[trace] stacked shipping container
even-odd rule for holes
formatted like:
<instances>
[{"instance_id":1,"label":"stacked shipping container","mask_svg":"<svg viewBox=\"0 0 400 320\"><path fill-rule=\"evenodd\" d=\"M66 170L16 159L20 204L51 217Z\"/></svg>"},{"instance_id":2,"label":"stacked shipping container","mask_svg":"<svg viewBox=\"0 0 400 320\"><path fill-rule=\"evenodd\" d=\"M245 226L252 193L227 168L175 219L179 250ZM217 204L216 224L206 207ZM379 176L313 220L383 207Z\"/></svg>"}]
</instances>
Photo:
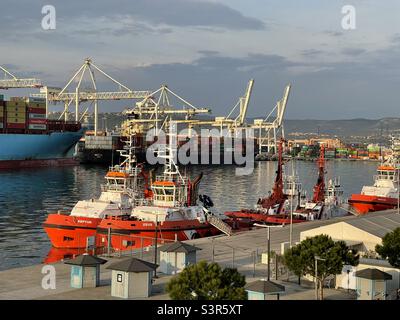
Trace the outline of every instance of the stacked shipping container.
<instances>
[{"instance_id":1,"label":"stacked shipping container","mask_svg":"<svg viewBox=\"0 0 400 320\"><path fill-rule=\"evenodd\" d=\"M92 136L89 135L85 136L85 148L88 149L109 150L117 150L122 148L122 144L120 142L120 137L118 136Z\"/></svg>"},{"instance_id":2,"label":"stacked shipping container","mask_svg":"<svg viewBox=\"0 0 400 320\"><path fill-rule=\"evenodd\" d=\"M28 129L31 130L47 130L46 117L46 104L44 100L35 98L28 98L26 102L27 102L27 106L28 110L27 109L28 117Z\"/></svg>"},{"instance_id":3,"label":"stacked shipping container","mask_svg":"<svg viewBox=\"0 0 400 320\"><path fill-rule=\"evenodd\" d=\"M46 104L44 99L36 98L32 98L14 97L10 98L10 101L4 101L4 97L0 95L0 130L23 131L27 130L31 132L47 131L46 108Z\"/></svg>"},{"instance_id":4,"label":"stacked shipping container","mask_svg":"<svg viewBox=\"0 0 400 320\"><path fill-rule=\"evenodd\" d=\"M24 99L23 98L13 97L10 101L6 101L5 106L6 129L25 129L26 125L26 104Z\"/></svg>"}]
</instances>

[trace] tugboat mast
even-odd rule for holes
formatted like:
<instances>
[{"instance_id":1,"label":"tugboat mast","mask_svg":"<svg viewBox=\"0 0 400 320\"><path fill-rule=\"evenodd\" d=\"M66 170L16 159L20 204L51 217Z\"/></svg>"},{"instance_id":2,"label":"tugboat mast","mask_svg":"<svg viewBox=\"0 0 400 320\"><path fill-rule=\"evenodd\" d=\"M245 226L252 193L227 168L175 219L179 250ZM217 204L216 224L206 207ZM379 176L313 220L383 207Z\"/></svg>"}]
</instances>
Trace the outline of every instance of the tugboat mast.
<instances>
[{"instance_id":1,"label":"tugboat mast","mask_svg":"<svg viewBox=\"0 0 400 320\"><path fill-rule=\"evenodd\" d=\"M318 177L317 183L314 187L314 189L313 202L317 203L318 202L324 202L325 198L325 160L324 156L325 152L325 148L324 145L321 145L319 158L318 161L319 172Z\"/></svg>"},{"instance_id":2,"label":"tugboat mast","mask_svg":"<svg viewBox=\"0 0 400 320\"><path fill-rule=\"evenodd\" d=\"M278 167L276 173L276 177L272 193L268 198L260 199L260 203L262 207L268 209L277 204L281 206L286 198L286 197L283 191L283 144L284 140L282 139L281 139L278 146Z\"/></svg>"}]
</instances>

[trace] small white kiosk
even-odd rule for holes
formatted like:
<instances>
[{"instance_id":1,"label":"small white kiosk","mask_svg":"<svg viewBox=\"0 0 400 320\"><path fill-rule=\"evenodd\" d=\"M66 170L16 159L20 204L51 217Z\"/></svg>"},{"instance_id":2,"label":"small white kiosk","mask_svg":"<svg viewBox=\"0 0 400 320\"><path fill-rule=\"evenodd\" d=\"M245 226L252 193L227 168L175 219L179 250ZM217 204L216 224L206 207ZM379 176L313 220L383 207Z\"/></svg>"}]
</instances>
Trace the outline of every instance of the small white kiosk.
<instances>
[{"instance_id":1,"label":"small white kiosk","mask_svg":"<svg viewBox=\"0 0 400 320\"><path fill-rule=\"evenodd\" d=\"M184 268L190 264L196 264L196 251L201 249L191 245L178 241L173 243L167 244L161 247L160 248L160 272L164 273L169 275L174 274L181 272Z\"/></svg>"},{"instance_id":2,"label":"small white kiosk","mask_svg":"<svg viewBox=\"0 0 400 320\"><path fill-rule=\"evenodd\" d=\"M71 287L75 288L79 288L96 287L100 284L100 265L105 263L108 261L92 255L84 254L79 256L74 259L66 261L63 263L71 265Z\"/></svg>"},{"instance_id":3,"label":"small white kiosk","mask_svg":"<svg viewBox=\"0 0 400 320\"><path fill-rule=\"evenodd\" d=\"M114 263L106 268L112 270L111 296L128 299L135 298L146 298L150 296L152 288L152 277L154 270L159 266L149 262L134 258L130 258Z\"/></svg>"},{"instance_id":4,"label":"small white kiosk","mask_svg":"<svg viewBox=\"0 0 400 320\"><path fill-rule=\"evenodd\" d=\"M386 282L389 280L392 280L392 276L387 273L375 268L368 268L356 272L355 275L357 279L356 289L357 291L357 300L386 300L387 294Z\"/></svg>"}]
</instances>

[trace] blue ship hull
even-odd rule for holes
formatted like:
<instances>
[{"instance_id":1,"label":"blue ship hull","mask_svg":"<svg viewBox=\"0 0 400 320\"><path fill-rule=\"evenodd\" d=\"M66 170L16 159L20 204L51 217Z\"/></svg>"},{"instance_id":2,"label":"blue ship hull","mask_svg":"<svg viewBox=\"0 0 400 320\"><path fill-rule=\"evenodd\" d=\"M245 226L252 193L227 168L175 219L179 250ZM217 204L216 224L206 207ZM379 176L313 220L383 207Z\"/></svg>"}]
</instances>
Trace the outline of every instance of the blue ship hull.
<instances>
[{"instance_id":1,"label":"blue ship hull","mask_svg":"<svg viewBox=\"0 0 400 320\"><path fill-rule=\"evenodd\" d=\"M71 158L72 154L70 151L83 135L83 131L76 132L55 132L47 134L0 134L0 162L4 161L47 160Z\"/></svg>"}]
</instances>

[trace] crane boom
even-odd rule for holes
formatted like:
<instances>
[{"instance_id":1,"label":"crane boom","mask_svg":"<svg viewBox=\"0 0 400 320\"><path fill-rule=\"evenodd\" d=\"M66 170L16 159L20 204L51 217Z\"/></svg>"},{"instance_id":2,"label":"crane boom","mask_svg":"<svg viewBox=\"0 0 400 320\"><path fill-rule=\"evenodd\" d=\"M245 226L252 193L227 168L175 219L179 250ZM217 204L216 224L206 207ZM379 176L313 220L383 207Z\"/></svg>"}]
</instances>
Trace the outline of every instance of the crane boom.
<instances>
[{"instance_id":1,"label":"crane boom","mask_svg":"<svg viewBox=\"0 0 400 320\"><path fill-rule=\"evenodd\" d=\"M6 78L8 75L8 79L1 79L0 82L0 89L24 88L39 88L43 86L41 80L33 78L18 78L6 69L4 67L0 66L0 71L1 69L4 73Z\"/></svg>"},{"instance_id":2,"label":"crane boom","mask_svg":"<svg viewBox=\"0 0 400 320\"><path fill-rule=\"evenodd\" d=\"M278 105L278 110L277 121L278 126L281 126L282 124L283 118L286 108L287 102L289 97L291 86L291 84L288 84L285 89L283 97L279 102Z\"/></svg>"},{"instance_id":3,"label":"crane boom","mask_svg":"<svg viewBox=\"0 0 400 320\"><path fill-rule=\"evenodd\" d=\"M239 119L238 125L241 126L244 124L245 118L246 116L249 103L253 85L254 83L254 79L251 79L248 84L246 92L244 97L241 98L240 105L240 112L238 121Z\"/></svg>"},{"instance_id":4,"label":"crane boom","mask_svg":"<svg viewBox=\"0 0 400 320\"><path fill-rule=\"evenodd\" d=\"M125 91L107 92L86 92L78 91L79 101L104 100L109 100L132 99L142 99L148 97L151 93L151 91L129 91L123 92ZM74 100L76 97L76 93L67 92L59 94L48 94L48 100L53 102L57 102ZM31 97L37 97L46 98L46 94L41 93L39 94L32 94Z\"/></svg>"}]
</instances>

